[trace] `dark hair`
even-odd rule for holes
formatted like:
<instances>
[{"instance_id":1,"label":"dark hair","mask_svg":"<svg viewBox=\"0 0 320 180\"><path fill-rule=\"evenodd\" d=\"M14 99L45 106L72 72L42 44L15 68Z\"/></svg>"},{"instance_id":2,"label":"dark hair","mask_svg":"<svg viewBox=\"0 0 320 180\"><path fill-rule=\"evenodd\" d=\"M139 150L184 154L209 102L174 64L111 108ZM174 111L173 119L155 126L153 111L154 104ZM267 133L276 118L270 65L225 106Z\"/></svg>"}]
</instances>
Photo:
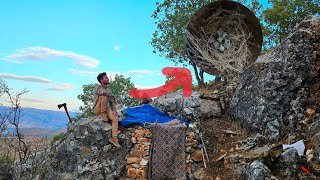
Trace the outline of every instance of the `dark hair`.
<instances>
[{"instance_id":1,"label":"dark hair","mask_svg":"<svg viewBox=\"0 0 320 180\"><path fill-rule=\"evenodd\" d=\"M104 76L107 76L106 72L103 72L101 73L97 76L98 83L99 82L101 84L100 80L101 82L101 78L102 80Z\"/></svg>"}]
</instances>

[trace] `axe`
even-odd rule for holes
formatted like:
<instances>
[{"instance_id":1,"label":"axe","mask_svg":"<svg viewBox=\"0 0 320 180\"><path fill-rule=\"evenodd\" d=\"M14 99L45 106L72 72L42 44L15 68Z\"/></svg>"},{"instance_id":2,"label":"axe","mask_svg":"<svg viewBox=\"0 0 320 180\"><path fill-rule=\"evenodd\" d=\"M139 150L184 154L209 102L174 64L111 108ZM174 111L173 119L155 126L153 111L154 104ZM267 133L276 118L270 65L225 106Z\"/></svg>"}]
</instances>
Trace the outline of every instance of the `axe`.
<instances>
[{"instance_id":1,"label":"axe","mask_svg":"<svg viewBox=\"0 0 320 180\"><path fill-rule=\"evenodd\" d=\"M58 108L61 109L59 108L64 107L66 113L69 119L69 122L72 123L72 121L70 117L68 112L67 107L66 105L68 104L64 103L62 104L58 104Z\"/></svg>"}]
</instances>

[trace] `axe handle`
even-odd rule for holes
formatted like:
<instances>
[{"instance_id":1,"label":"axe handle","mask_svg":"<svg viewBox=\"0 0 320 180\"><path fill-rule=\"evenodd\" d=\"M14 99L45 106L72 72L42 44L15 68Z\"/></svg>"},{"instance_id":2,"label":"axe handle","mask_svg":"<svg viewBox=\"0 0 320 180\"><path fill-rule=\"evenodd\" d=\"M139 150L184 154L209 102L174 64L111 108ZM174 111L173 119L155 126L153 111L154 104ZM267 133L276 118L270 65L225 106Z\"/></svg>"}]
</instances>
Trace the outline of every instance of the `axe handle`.
<instances>
[{"instance_id":1,"label":"axe handle","mask_svg":"<svg viewBox=\"0 0 320 180\"><path fill-rule=\"evenodd\" d=\"M70 117L66 106L64 106L65 111L68 117L70 123L72 123L72 121Z\"/></svg>"}]
</instances>

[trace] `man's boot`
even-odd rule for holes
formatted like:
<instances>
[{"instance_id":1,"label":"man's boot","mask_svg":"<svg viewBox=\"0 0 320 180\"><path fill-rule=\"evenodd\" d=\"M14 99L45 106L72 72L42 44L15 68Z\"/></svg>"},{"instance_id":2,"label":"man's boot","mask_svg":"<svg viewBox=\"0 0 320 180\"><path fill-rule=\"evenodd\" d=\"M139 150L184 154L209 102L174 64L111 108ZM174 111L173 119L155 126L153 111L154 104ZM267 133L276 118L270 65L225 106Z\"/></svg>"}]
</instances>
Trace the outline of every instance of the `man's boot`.
<instances>
[{"instance_id":1,"label":"man's boot","mask_svg":"<svg viewBox=\"0 0 320 180\"><path fill-rule=\"evenodd\" d=\"M108 140L112 143L112 144L118 148L121 148L121 146L118 141L116 137L113 137Z\"/></svg>"}]
</instances>

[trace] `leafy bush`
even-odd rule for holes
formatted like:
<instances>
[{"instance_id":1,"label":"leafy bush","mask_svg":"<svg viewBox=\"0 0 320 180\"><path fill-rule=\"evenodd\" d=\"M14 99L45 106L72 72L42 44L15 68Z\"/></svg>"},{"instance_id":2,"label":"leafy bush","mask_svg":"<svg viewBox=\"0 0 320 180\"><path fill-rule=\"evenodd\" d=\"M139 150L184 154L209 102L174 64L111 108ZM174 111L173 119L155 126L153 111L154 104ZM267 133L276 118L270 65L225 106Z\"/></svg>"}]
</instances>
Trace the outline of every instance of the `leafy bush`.
<instances>
[{"instance_id":1,"label":"leafy bush","mask_svg":"<svg viewBox=\"0 0 320 180\"><path fill-rule=\"evenodd\" d=\"M13 171L12 167L14 162L14 161L11 157L7 156L0 156L0 179L6 179L10 180L13 179L12 173Z\"/></svg>"},{"instance_id":2,"label":"leafy bush","mask_svg":"<svg viewBox=\"0 0 320 180\"><path fill-rule=\"evenodd\" d=\"M58 141L63 138L64 134L62 131L61 133L60 133L53 137L52 141L49 143L52 145L57 141Z\"/></svg>"}]
</instances>

